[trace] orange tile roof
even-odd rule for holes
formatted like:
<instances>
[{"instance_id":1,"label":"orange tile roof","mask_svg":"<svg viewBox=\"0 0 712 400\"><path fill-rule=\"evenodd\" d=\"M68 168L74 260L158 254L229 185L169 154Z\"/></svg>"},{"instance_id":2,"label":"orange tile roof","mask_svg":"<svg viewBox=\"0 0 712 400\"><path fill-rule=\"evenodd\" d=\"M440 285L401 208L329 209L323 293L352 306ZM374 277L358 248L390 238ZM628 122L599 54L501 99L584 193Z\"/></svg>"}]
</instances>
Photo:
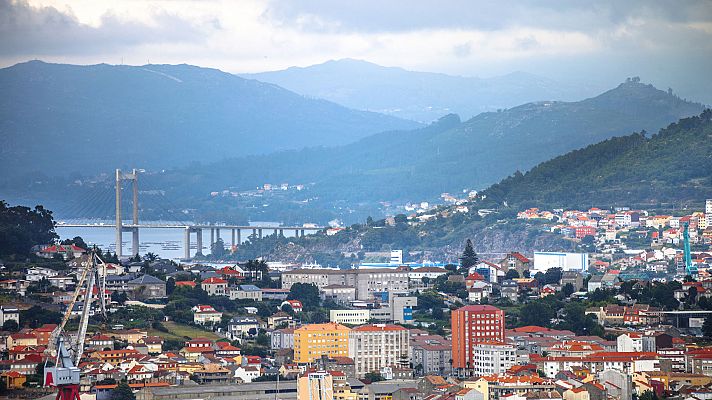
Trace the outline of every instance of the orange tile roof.
<instances>
[{"instance_id":1,"label":"orange tile roof","mask_svg":"<svg viewBox=\"0 0 712 400\"><path fill-rule=\"evenodd\" d=\"M366 332L387 331L403 331L407 329L403 327L398 325L374 324L369 325L365 325L356 327L352 329L352 331L359 332Z\"/></svg>"}]
</instances>

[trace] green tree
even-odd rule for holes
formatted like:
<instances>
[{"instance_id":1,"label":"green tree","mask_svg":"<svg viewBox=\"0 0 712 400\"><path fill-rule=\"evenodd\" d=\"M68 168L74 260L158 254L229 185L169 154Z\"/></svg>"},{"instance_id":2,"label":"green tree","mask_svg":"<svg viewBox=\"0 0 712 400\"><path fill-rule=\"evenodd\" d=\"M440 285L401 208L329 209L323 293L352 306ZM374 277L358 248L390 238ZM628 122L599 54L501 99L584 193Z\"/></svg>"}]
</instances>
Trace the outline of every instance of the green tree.
<instances>
[{"instance_id":1,"label":"green tree","mask_svg":"<svg viewBox=\"0 0 712 400\"><path fill-rule=\"evenodd\" d=\"M2 326L2 330L7 331L15 332L19 330L19 324L14 320L7 320Z\"/></svg>"},{"instance_id":2,"label":"green tree","mask_svg":"<svg viewBox=\"0 0 712 400\"><path fill-rule=\"evenodd\" d=\"M384 381L386 379L378 372L369 372L365 374L365 379L366 379L373 383L374 382Z\"/></svg>"},{"instance_id":3,"label":"green tree","mask_svg":"<svg viewBox=\"0 0 712 400\"><path fill-rule=\"evenodd\" d=\"M709 338L712 338L712 316L707 316L705 319L704 324L703 322L702 330L705 336Z\"/></svg>"},{"instance_id":4,"label":"green tree","mask_svg":"<svg viewBox=\"0 0 712 400\"><path fill-rule=\"evenodd\" d=\"M513 268L512 268L508 270L505 276L505 279L509 280L511 279L520 278L520 276L517 270Z\"/></svg>"},{"instance_id":5,"label":"green tree","mask_svg":"<svg viewBox=\"0 0 712 400\"><path fill-rule=\"evenodd\" d=\"M87 243L83 240L83 238L79 236L76 236L72 239L66 239L61 242L62 245L74 245L83 249L87 250L91 249L90 248Z\"/></svg>"},{"instance_id":6,"label":"green tree","mask_svg":"<svg viewBox=\"0 0 712 400\"><path fill-rule=\"evenodd\" d=\"M45 245L51 243L59 237L55 232L55 224L51 211L47 210L42 206L38 205L33 209L22 206L17 206L9 207L5 201L0 200L0 256L15 255L25 256L31 254L31 248L36 245Z\"/></svg>"},{"instance_id":7,"label":"green tree","mask_svg":"<svg viewBox=\"0 0 712 400\"><path fill-rule=\"evenodd\" d=\"M176 287L175 280L173 277L171 277L166 280L166 293L169 297L172 294Z\"/></svg>"},{"instance_id":8,"label":"green tree","mask_svg":"<svg viewBox=\"0 0 712 400\"><path fill-rule=\"evenodd\" d=\"M20 319L25 325L29 325L30 328L37 328L45 324L60 324L63 315L57 312L45 309L39 306L33 306L27 310L20 311Z\"/></svg>"},{"instance_id":9,"label":"green tree","mask_svg":"<svg viewBox=\"0 0 712 400\"><path fill-rule=\"evenodd\" d=\"M305 283L296 283L291 286L289 296L288 294L288 299L293 300L297 300L301 301L305 309L312 309L318 307L320 303L320 298L319 291L316 285Z\"/></svg>"},{"instance_id":10,"label":"green tree","mask_svg":"<svg viewBox=\"0 0 712 400\"><path fill-rule=\"evenodd\" d=\"M210 247L211 251L211 257L215 259L218 259L224 257L226 253L225 248L224 242L222 238L218 238Z\"/></svg>"},{"instance_id":11,"label":"green tree","mask_svg":"<svg viewBox=\"0 0 712 400\"><path fill-rule=\"evenodd\" d=\"M134 394L132 390L124 380L118 384L116 388L113 389L111 393L110 400L136 400L136 396Z\"/></svg>"},{"instance_id":12,"label":"green tree","mask_svg":"<svg viewBox=\"0 0 712 400\"><path fill-rule=\"evenodd\" d=\"M542 284L558 284L560 281L562 277L562 269L557 267L555 268L551 268L547 270L544 274L543 280Z\"/></svg>"},{"instance_id":13,"label":"green tree","mask_svg":"<svg viewBox=\"0 0 712 400\"><path fill-rule=\"evenodd\" d=\"M542 326L546 327L550 325L552 319L557 315L550 305L540 301L534 301L524 305L521 309L519 315L519 324L525 326L529 325Z\"/></svg>"},{"instance_id":14,"label":"green tree","mask_svg":"<svg viewBox=\"0 0 712 400\"><path fill-rule=\"evenodd\" d=\"M464 271L468 271L470 267L474 266L479 262L479 258L474 250L471 240L467 239L463 252L460 258L460 262L461 266Z\"/></svg>"},{"instance_id":15,"label":"green tree","mask_svg":"<svg viewBox=\"0 0 712 400\"><path fill-rule=\"evenodd\" d=\"M567 298L571 296L575 291L575 289L572 283L568 282L570 283L567 283L563 286L562 291L565 298Z\"/></svg>"}]
</instances>

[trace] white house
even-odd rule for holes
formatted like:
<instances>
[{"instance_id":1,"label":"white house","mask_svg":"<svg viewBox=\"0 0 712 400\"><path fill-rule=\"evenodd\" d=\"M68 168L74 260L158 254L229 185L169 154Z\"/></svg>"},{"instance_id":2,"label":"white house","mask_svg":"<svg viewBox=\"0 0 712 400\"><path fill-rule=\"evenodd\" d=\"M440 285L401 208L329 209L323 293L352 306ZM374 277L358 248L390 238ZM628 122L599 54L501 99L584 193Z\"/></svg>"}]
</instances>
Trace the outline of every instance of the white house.
<instances>
[{"instance_id":1,"label":"white house","mask_svg":"<svg viewBox=\"0 0 712 400\"><path fill-rule=\"evenodd\" d=\"M235 378L240 378L244 383L248 383L252 382L252 380L257 378L261 376L261 372L259 367L253 366L240 366L235 370L234 375Z\"/></svg>"}]
</instances>

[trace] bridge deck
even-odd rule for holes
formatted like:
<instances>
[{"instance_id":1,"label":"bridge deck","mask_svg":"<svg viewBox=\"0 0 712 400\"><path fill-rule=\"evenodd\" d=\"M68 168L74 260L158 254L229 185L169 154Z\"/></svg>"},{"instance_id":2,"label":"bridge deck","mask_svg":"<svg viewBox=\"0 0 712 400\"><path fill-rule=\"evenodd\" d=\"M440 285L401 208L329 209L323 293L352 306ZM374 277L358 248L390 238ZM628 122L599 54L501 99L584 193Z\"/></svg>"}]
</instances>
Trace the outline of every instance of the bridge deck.
<instances>
[{"instance_id":1,"label":"bridge deck","mask_svg":"<svg viewBox=\"0 0 712 400\"><path fill-rule=\"evenodd\" d=\"M159 228L182 229L188 228L193 229L228 229L251 230L256 229L275 230L306 230L310 231L315 230L322 230L328 228L321 226L314 227L292 226L258 226L224 225L180 225L142 224L135 225L133 224L122 224L122 227L127 228ZM59 224L55 227L88 228L115 228L116 224Z\"/></svg>"}]
</instances>

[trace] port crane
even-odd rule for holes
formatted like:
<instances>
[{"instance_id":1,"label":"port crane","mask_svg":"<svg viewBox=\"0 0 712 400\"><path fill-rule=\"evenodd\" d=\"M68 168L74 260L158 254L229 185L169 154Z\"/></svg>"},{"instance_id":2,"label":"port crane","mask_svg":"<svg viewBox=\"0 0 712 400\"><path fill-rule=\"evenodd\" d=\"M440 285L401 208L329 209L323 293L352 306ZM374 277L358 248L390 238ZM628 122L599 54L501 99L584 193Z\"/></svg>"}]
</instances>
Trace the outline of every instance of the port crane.
<instances>
[{"instance_id":1,"label":"port crane","mask_svg":"<svg viewBox=\"0 0 712 400\"><path fill-rule=\"evenodd\" d=\"M61 322L51 335L47 348L48 357L45 362L44 379L44 385L58 388L56 400L80 400L80 370L78 366L84 351L84 343L93 301L93 290L97 289L101 315L106 318L105 284L106 266L97 253L97 249L95 247L89 254L88 260L81 263L83 269L71 300ZM84 299L76 339L74 340L66 336L65 327L72 315L73 310L82 292L84 292ZM47 362L54 357L54 366L47 366Z\"/></svg>"}]
</instances>

